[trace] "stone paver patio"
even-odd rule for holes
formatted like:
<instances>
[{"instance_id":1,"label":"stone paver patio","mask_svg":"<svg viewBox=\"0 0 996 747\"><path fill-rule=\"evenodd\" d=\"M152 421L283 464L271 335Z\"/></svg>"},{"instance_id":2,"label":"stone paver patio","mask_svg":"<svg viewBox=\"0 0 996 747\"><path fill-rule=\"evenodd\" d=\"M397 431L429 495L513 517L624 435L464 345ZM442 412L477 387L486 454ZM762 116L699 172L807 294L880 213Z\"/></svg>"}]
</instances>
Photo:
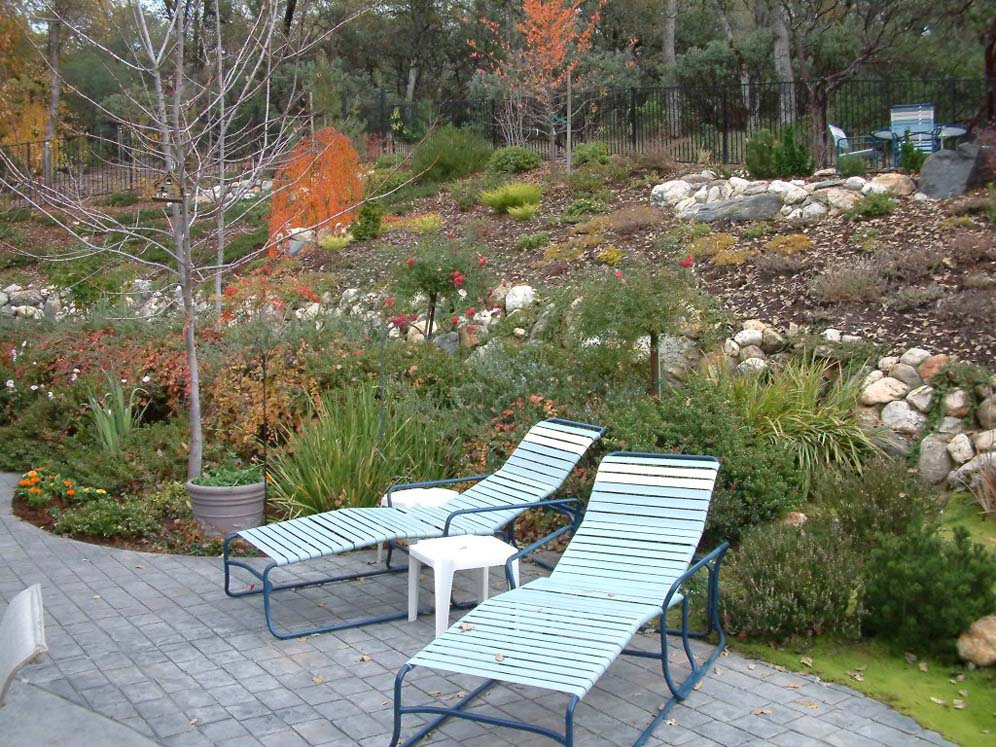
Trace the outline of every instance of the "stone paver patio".
<instances>
[{"instance_id":1,"label":"stone paver patio","mask_svg":"<svg viewBox=\"0 0 996 747\"><path fill-rule=\"evenodd\" d=\"M221 559L150 554L99 547L52 536L12 516L9 503L17 477L0 475L0 610L19 589L36 582L43 583L50 655L46 664L25 668L20 679L125 724L167 746L293 747L309 745L387 747L392 727L393 680L398 668L433 636L433 616L287 641L276 640L265 630L260 597L230 599L223 594ZM828 685L731 654L720 659L717 669L687 701L673 710L674 724L662 725L651 743L705 747L772 744L785 747L882 745L900 747L949 743L886 706L843 686ZM620 657L576 711L577 745L630 745L666 697L659 669L651 661ZM400 574L289 593L280 602L278 620L294 625L306 621L406 609L406 578ZM566 696L532 688L496 686L486 694L479 709L529 720L559 729ZM555 744L546 738L454 720L422 744L470 747ZM406 703L453 698L476 680L417 669L406 681ZM337 572L364 567L375 557L371 550L331 560ZM321 562L296 573L302 579L328 574ZM457 580L456 593L466 599L474 588L470 578ZM656 639L638 636L633 645L649 650ZM431 579L423 576L426 600L431 599ZM535 575L536 567L526 564L523 576ZM405 717L406 733L418 720Z\"/></svg>"}]
</instances>

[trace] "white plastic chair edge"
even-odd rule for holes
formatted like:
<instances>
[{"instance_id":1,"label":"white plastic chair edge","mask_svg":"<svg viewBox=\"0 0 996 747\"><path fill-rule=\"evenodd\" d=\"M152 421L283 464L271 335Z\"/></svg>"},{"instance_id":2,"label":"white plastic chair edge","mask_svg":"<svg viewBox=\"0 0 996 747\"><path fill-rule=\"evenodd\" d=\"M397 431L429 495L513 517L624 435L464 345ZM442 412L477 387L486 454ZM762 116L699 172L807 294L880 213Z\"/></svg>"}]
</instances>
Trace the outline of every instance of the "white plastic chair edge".
<instances>
[{"instance_id":1,"label":"white plastic chair edge","mask_svg":"<svg viewBox=\"0 0 996 747\"><path fill-rule=\"evenodd\" d=\"M0 707L5 705L8 692L16 674L27 664L39 662L43 659L48 650L46 639L41 584L35 584L22 591L12 599L0 620L0 643L12 646L9 657L0 651Z\"/></svg>"}]
</instances>

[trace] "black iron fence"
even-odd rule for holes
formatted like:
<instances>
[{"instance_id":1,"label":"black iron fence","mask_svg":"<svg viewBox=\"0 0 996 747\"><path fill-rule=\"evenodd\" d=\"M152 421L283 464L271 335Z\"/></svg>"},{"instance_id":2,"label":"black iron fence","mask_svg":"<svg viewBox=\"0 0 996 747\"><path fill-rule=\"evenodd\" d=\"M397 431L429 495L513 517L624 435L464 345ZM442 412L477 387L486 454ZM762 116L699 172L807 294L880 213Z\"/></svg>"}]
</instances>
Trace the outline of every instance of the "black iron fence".
<instances>
[{"instance_id":1,"label":"black iron fence","mask_svg":"<svg viewBox=\"0 0 996 747\"><path fill-rule=\"evenodd\" d=\"M838 125L849 135L864 135L889 126L889 108L904 103L933 103L937 123L970 124L978 115L986 99L989 83L983 78L965 79L950 78L931 80L849 80L830 95L823 95L822 87L773 82L722 85L713 87L677 86L575 93L571 126L574 142L605 141L613 154L663 151L679 162L714 161L735 164L745 162L747 138L759 129L779 129L792 125L812 131L815 123ZM523 144L549 156L564 150L568 109L564 100L556 103L557 112L541 124L536 116L527 116L517 129L501 121L504 108L500 101L485 99L450 100L442 103L410 101L379 91L368 100L358 103L353 111L365 124L367 132L389 150L404 150L439 123L478 127L498 148L509 144L508 131L518 131Z\"/></svg>"}]
</instances>

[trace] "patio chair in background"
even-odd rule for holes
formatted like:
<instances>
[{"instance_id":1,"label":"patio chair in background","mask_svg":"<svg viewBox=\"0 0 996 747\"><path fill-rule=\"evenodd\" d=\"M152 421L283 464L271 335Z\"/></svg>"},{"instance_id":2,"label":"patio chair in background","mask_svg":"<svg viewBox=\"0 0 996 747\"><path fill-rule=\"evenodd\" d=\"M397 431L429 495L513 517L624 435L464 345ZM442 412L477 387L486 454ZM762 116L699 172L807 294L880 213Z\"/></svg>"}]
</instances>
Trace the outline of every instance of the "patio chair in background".
<instances>
[{"instance_id":1,"label":"patio chair in background","mask_svg":"<svg viewBox=\"0 0 996 747\"><path fill-rule=\"evenodd\" d=\"M602 427L552 417L533 426L500 469L492 474L391 486L387 494L389 504L392 493L403 490L470 482L476 483L449 502L437 507L395 507L345 508L240 531L226 538L223 549L225 594L235 597L262 593L265 621L271 633L278 638L290 638L407 618L407 610L291 632L277 632L273 622L270 598L273 592L406 571L408 566L392 566L391 561L398 540L415 540L455 535L491 535L504 531L511 541L513 521L528 508L545 508L568 514L574 524L580 519L581 503L575 498L551 500L590 446L605 433ZM274 585L271 576L274 569L387 542L386 568L302 582ZM272 559L262 571L230 557L230 544L237 537L247 542ZM262 587L233 592L230 587L232 566L245 570L260 582Z\"/></svg>"},{"instance_id":2,"label":"patio chair in background","mask_svg":"<svg viewBox=\"0 0 996 747\"><path fill-rule=\"evenodd\" d=\"M873 136L862 136L848 137L843 129L831 123L828 127L834 144L835 162L839 165L841 158L851 156L861 157L867 159L878 159L881 155L881 151L875 147L879 141Z\"/></svg>"},{"instance_id":3,"label":"patio chair in background","mask_svg":"<svg viewBox=\"0 0 996 747\"><path fill-rule=\"evenodd\" d=\"M487 724L508 727L546 736L572 747L574 708L621 653L659 660L671 697L635 744L643 745L677 701L683 700L710 669L726 644L718 612L720 563L728 547L725 543L695 562L692 557L702 535L719 462L711 457L617 452L606 456L600 464L584 518L552 574L483 602L412 658L398 673L395 685L395 724L391 747L399 745L402 715L428 714L437 716L404 743L409 747L452 716ZM563 733L528 723L466 711L465 706L497 682L516 683L568 694ZM485 682L453 706L402 706L403 678L417 666L486 678ZM682 586L699 571L706 571L707 630L689 631L689 605ZM681 684L674 682L668 657L668 633L679 634L691 671ZM640 627L660 617L660 652L648 652L625 648ZM514 587L511 563L572 530L568 525L510 557L505 567L510 586ZM718 635L717 645L702 663L696 662L689 639ZM681 605L681 628L669 631L664 617L673 605Z\"/></svg>"},{"instance_id":4,"label":"patio chair in background","mask_svg":"<svg viewBox=\"0 0 996 747\"><path fill-rule=\"evenodd\" d=\"M46 641L41 586L36 584L15 595L0 618L0 706L5 705L7 693L17 672L27 664L40 661L48 650Z\"/></svg>"},{"instance_id":5,"label":"patio chair in background","mask_svg":"<svg viewBox=\"0 0 996 747\"><path fill-rule=\"evenodd\" d=\"M936 131L937 127L933 104L926 103L893 106L890 110L890 127L893 139L892 149L894 166L898 164L901 146L908 136L911 143L916 150L929 154L935 152L938 146Z\"/></svg>"}]
</instances>

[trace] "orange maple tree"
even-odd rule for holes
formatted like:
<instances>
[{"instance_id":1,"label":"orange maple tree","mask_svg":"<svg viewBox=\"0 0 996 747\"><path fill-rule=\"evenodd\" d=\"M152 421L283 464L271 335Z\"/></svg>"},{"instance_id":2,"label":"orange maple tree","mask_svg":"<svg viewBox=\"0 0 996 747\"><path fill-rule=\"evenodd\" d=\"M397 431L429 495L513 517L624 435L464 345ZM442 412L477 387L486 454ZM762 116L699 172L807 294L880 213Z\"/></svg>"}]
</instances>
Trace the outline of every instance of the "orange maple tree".
<instances>
[{"instance_id":1,"label":"orange maple tree","mask_svg":"<svg viewBox=\"0 0 996 747\"><path fill-rule=\"evenodd\" d=\"M355 208L362 199L362 183L360 177L360 159L349 138L329 126L314 132L311 137L305 138L294 148L287 163L274 176L269 227L271 239L275 247L294 230L327 228L337 232L346 228L352 222Z\"/></svg>"}]
</instances>

